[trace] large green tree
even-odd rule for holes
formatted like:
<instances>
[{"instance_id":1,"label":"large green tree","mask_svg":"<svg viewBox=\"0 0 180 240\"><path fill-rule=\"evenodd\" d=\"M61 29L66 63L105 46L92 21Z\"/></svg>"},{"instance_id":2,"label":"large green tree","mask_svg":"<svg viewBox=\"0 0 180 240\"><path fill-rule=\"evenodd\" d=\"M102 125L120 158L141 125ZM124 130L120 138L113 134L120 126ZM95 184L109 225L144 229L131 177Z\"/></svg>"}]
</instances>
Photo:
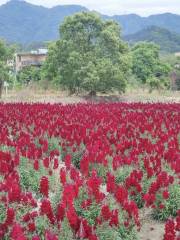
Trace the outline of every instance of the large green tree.
<instances>
[{"instance_id":1,"label":"large green tree","mask_svg":"<svg viewBox=\"0 0 180 240\"><path fill-rule=\"evenodd\" d=\"M70 91L72 93L78 92L84 90L89 92L92 94L96 94L96 92L104 92L116 90L120 92L125 91L127 75L130 68L130 58L128 52L128 46L121 40L120 28L118 24L113 21L103 21L97 13L82 12L66 18L60 29L60 39L54 44L50 46L48 58L44 66L46 77L54 81Z\"/></svg>"},{"instance_id":2,"label":"large green tree","mask_svg":"<svg viewBox=\"0 0 180 240\"><path fill-rule=\"evenodd\" d=\"M165 63L163 63L160 59L159 53L160 49L159 46L153 43L143 42L141 42L137 44L132 48L132 72L143 85L147 85L149 86L151 90L155 88L168 87L169 83L169 81L167 77L171 69L169 65Z\"/></svg>"}]
</instances>

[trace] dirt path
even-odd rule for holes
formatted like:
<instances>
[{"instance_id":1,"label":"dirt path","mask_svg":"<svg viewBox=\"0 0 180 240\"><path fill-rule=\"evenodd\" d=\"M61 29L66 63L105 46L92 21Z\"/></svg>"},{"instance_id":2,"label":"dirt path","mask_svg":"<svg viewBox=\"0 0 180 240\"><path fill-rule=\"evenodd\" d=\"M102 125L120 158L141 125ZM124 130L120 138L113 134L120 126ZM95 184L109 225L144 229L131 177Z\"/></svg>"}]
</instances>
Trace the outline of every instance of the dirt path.
<instances>
[{"instance_id":1,"label":"dirt path","mask_svg":"<svg viewBox=\"0 0 180 240\"><path fill-rule=\"evenodd\" d=\"M56 103L69 104L73 103L94 102L145 102L170 102L168 103L175 102L180 103L180 91L178 92L169 92L159 93L155 92L151 93L151 94L147 92L137 91L129 92L123 95L100 95L93 97L93 98L87 95L86 96L80 95L82 96L68 96L67 92L53 91L34 91L31 89L26 89L28 88L15 92L9 91L8 95L3 95L3 97L0 101L9 102L35 102Z\"/></svg>"},{"instance_id":2,"label":"dirt path","mask_svg":"<svg viewBox=\"0 0 180 240\"><path fill-rule=\"evenodd\" d=\"M140 221L142 225L141 230L139 233L139 240L163 240L164 230L164 223L159 222L152 219L151 214L152 216L152 210L150 209L144 209L140 211Z\"/></svg>"}]
</instances>

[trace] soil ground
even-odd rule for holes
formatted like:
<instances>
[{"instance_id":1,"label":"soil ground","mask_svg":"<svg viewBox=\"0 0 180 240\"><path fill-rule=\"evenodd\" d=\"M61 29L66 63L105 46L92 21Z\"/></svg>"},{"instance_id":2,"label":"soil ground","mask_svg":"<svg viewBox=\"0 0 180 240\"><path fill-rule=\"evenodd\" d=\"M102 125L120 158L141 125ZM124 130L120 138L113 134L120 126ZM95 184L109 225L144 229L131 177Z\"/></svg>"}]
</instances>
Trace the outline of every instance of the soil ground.
<instances>
[{"instance_id":1,"label":"soil ground","mask_svg":"<svg viewBox=\"0 0 180 240\"><path fill-rule=\"evenodd\" d=\"M158 92L148 93L148 91L137 90L133 90L129 91L125 94L119 95L100 95L93 97L83 95L75 96L77 95L69 96L66 92L50 91L42 91L33 89L29 89L27 88L22 90L16 91L9 91L8 94L3 94L1 101L8 102L35 102L58 103L67 104L83 102L170 102L168 103L175 102L180 103L180 91L178 92L169 92L171 91Z\"/></svg>"},{"instance_id":2,"label":"soil ground","mask_svg":"<svg viewBox=\"0 0 180 240\"><path fill-rule=\"evenodd\" d=\"M141 225L142 223L141 229L138 235L139 235L139 240L163 240L164 230L164 225L166 225L162 222L157 221L153 220L151 214L152 216L152 210L150 209L142 209L144 210L140 211L140 219Z\"/></svg>"}]
</instances>

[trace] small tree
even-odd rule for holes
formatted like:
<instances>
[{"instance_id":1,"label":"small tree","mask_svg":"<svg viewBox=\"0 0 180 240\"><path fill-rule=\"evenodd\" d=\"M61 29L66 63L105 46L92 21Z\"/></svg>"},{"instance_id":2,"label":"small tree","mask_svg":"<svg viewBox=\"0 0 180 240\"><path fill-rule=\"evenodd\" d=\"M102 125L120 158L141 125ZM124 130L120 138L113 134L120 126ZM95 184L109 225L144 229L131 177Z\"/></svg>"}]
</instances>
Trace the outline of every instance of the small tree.
<instances>
[{"instance_id":1,"label":"small tree","mask_svg":"<svg viewBox=\"0 0 180 240\"><path fill-rule=\"evenodd\" d=\"M148 85L150 88L150 90L155 89L159 89L165 87L167 88L169 85L168 83L169 81L167 77L170 70L171 69L169 65L165 63L162 63L159 56L159 46L152 43L142 42L137 44L132 48L132 59L133 65L132 69L133 73L137 78L143 85Z\"/></svg>"},{"instance_id":2,"label":"small tree","mask_svg":"<svg viewBox=\"0 0 180 240\"><path fill-rule=\"evenodd\" d=\"M7 65L7 60L11 57L13 52L13 48L8 47L5 43L6 42L4 42L0 40L0 99L2 95L2 93L4 81L9 79L9 69Z\"/></svg>"},{"instance_id":3,"label":"small tree","mask_svg":"<svg viewBox=\"0 0 180 240\"><path fill-rule=\"evenodd\" d=\"M58 68L59 62L58 64L57 47L57 43L55 42L51 42L48 46L48 56L46 60L43 65L41 72L41 84L46 86L45 88L49 86L47 86L49 82L56 86L57 85L59 85L60 78L58 72Z\"/></svg>"},{"instance_id":4,"label":"small tree","mask_svg":"<svg viewBox=\"0 0 180 240\"><path fill-rule=\"evenodd\" d=\"M50 78L69 90L72 93L77 93L82 90L89 91L93 96L97 92L104 92L116 90L123 92L125 91L127 75L130 67L130 59L128 53L128 47L122 40L120 36L120 29L118 24L113 21L103 21L96 13L82 12L66 18L60 29L60 40L50 47L49 55L45 64L47 67L45 76Z\"/></svg>"}]
</instances>

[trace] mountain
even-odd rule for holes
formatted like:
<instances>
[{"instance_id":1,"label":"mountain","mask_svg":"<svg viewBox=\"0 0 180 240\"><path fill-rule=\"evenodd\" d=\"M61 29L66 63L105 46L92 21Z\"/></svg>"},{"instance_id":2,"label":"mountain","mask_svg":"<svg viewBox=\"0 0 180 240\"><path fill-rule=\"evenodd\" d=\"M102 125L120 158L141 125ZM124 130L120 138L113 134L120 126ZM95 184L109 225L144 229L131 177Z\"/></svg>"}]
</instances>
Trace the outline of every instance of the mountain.
<instances>
[{"instance_id":1,"label":"mountain","mask_svg":"<svg viewBox=\"0 0 180 240\"><path fill-rule=\"evenodd\" d=\"M63 21L65 17L71 15L80 11L86 11L88 10L84 7L76 5L71 5L59 6L51 8L47 8L40 6L30 4L24 1L16 0L11 0L5 4L0 7L0 38L4 38L11 42L15 42L25 44L35 42L45 41L57 39L59 35L58 31L59 25Z\"/></svg>"},{"instance_id":2,"label":"mountain","mask_svg":"<svg viewBox=\"0 0 180 240\"><path fill-rule=\"evenodd\" d=\"M66 5L58 6L51 8L47 8L31 4L24 1L18 0L11 0L5 4L0 6L0 38L4 38L10 42L14 42L24 44L29 44L35 42L39 42L46 41L55 40L60 36L58 31L60 23L61 24L65 17L81 11L88 11L88 9L82 6L78 5ZM165 14L154 15L147 17L141 17L135 14L124 15L108 16L102 15L103 18L116 20L122 27L122 31L123 35L133 34L146 28L149 26L157 26L180 34L180 15L167 13Z\"/></svg>"},{"instance_id":3,"label":"mountain","mask_svg":"<svg viewBox=\"0 0 180 240\"><path fill-rule=\"evenodd\" d=\"M173 14L169 13L166 13L162 14L152 15L148 17L141 17L135 14L124 15L118 16L113 16L112 18L121 24L123 30L123 34L126 35L132 34L142 30L142 29L146 28L150 26L156 26L167 29L167 30L175 32L180 34L180 15Z\"/></svg>"},{"instance_id":4,"label":"mountain","mask_svg":"<svg viewBox=\"0 0 180 240\"><path fill-rule=\"evenodd\" d=\"M162 53L163 52L179 52L180 50L180 34L175 33L170 31L166 29L155 26L152 26L133 34L125 36L124 39L130 43L131 44L141 41L153 42L159 45L160 45Z\"/></svg>"}]
</instances>

